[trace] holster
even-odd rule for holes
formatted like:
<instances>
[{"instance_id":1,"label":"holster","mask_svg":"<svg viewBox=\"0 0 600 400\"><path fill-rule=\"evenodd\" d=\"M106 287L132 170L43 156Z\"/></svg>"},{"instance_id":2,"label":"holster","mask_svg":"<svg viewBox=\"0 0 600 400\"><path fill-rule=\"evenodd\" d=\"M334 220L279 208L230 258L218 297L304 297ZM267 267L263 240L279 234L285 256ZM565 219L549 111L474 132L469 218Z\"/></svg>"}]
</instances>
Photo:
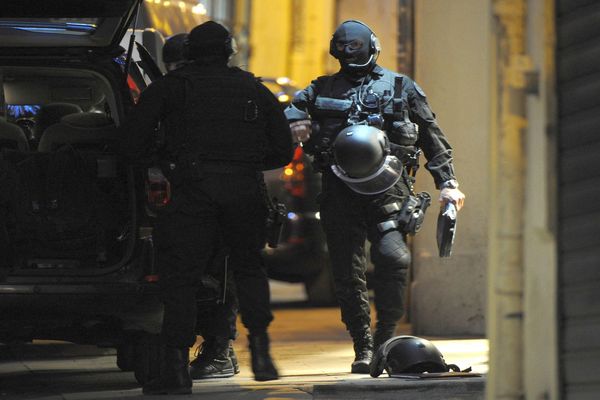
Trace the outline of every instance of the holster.
<instances>
[{"instance_id":1,"label":"holster","mask_svg":"<svg viewBox=\"0 0 600 400\"><path fill-rule=\"evenodd\" d=\"M380 207L381 213L389 219L377 224L378 231L382 234L395 229L400 231L405 234L409 234L414 235L420 230L425 217L425 213L431 202L431 196L426 192L422 192L414 196L408 195L402 203L398 202L390 203Z\"/></svg>"},{"instance_id":2,"label":"holster","mask_svg":"<svg viewBox=\"0 0 600 400\"><path fill-rule=\"evenodd\" d=\"M268 212L266 222L266 237L267 245L272 248L276 248L280 242L283 229L283 223L286 217L287 212L286 207L283 203L279 203L275 197L273 200L269 202Z\"/></svg>"},{"instance_id":3,"label":"holster","mask_svg":"<svg viewBox=\"0 0 600 400\"><path fill-rule=\"evenodd\" d=\"M259 182L261 192L265 205L267 208L267 217L265 223L266 242L269 247L276 248L280 241L283 228L283 223L287 215L287 209L285 204L278 202L277 197L270 198L268 192L264 179L261 178Z\"/></svg>"}]
</instances>

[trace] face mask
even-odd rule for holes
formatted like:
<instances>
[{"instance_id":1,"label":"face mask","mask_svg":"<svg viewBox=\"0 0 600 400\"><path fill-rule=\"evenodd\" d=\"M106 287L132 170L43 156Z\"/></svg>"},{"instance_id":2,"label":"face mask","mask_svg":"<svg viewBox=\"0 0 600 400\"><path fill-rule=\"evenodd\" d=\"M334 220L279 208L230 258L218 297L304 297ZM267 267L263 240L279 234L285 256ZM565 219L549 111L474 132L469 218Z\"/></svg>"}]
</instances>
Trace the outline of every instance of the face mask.
<instances>
[{"instance_id":1,"label":"face mask","mask_svg":"<svg viewBox=\"0 0 600 400\"><path fill-rule=\"evenodd\" d=\"M372 32L365 26L357 22L349 21L340 25L336 30L332 39L332 55L338 59L343 70L354 71L359 71L366 68L370 69L374 56L371 52L370 45Z\"/></svg>"}]
</instances>

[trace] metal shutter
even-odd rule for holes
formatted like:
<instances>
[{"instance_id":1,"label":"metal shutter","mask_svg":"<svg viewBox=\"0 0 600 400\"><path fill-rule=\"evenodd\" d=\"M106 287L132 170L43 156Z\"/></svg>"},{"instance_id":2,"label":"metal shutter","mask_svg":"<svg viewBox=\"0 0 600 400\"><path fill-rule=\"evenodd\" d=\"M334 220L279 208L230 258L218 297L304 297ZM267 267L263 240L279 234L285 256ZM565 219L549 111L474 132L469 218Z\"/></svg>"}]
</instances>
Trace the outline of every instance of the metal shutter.
<instances>
[{"instance_id":1,"label":"metal shutter","mask_svg":"<svg viewBox=\"0 0 600 400\"><path fill-rule=\"evenodd\" d=\"M557 0L557 81L559 136L558 166L559 170L558 212L559 224L559 281L560 341L559 345L562 399L598 399L600 391L600 0Z\"/></svg>"}]
</instances>

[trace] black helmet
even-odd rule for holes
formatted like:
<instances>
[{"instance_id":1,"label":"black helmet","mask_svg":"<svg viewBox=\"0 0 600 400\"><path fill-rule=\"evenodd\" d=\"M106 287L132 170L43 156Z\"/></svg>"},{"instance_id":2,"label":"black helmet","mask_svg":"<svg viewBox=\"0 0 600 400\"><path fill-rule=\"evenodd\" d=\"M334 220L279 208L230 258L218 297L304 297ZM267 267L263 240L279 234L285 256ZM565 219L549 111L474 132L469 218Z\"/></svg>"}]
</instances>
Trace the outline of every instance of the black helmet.
<instances>
[{"instance_id":1,"label":"black helmet","mask_svg":"<svg viewBox=\"0 0 600 400\"><path fill-rule=\"evenodd\" d=\"M390 155L388 138L383 130L367 125L352 125L340 131L333 144L334 162L331 167L332 171L353 190L362 194L377 194L387 190L397 183L401 176L403 167L400 161L394 156Z\"/></svg>"},{"instance_id":2,"label":"black helmet","mask_svg":"<svg viewBox=\"0 0 600 400\"><path fill-rule=\"evenodd\" d=\"M167 38L163 47L162 52L162 58L164 63L179 63L185 60L184 51L184 43L187 37L187 33L179 33L171 36Z\"/></svg>"},{"instance_id":3,"label":"black helmet","mask_svg":"<svg viewBox=\"0 0 600 400\"><path fill-rule=\"evenodd\" d=\"M193 28L189 34L186 43L186 49L187 57L191 59L196 59L208 56L215 56L227 59L237 51L235 41L228 30L222 25L213 21L208 21Z\"/></svg>"},{"instance_id":4,"label":"black helmet","mask_svg":"<svg viewBox=\"0 0 600 400\"><path fill-rule=\"evenodd\" d=\"M370 375L377 378L385 369L391 377L393 374L411 373L438 372L448 372L450 369L459 370L455 365L447 365L441 352L429 341L425 339L413 336L405 335L392 338L388 340L380 346L374 357L370 367Z\"/></svg>"}]
</instances>

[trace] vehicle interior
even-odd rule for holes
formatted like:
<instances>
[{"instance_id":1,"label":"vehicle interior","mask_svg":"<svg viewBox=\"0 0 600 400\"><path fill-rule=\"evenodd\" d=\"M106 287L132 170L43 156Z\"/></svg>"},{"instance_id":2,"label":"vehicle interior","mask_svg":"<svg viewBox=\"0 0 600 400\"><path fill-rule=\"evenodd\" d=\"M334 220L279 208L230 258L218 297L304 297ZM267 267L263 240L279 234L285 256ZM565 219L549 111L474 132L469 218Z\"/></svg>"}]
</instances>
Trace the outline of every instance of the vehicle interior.
<instances>
[{"instance_id":1,"label":"vehicle interior","mask_svg":"<svg viewBox=\"0 0 600 400\"><path fill-rule=\"evenodd\" d=\"M129 240L133 211L130 185L131 177L116 155L118 114L114 93L108 81L96 72L69 68L0 67L2 114L0 118L0 184L14 189L0 197L0 239L8 242L0 245L0 249L6 247L13 272L27 274L85 274L118 267L131 245Z\"/></svg>"}]
</instances>

